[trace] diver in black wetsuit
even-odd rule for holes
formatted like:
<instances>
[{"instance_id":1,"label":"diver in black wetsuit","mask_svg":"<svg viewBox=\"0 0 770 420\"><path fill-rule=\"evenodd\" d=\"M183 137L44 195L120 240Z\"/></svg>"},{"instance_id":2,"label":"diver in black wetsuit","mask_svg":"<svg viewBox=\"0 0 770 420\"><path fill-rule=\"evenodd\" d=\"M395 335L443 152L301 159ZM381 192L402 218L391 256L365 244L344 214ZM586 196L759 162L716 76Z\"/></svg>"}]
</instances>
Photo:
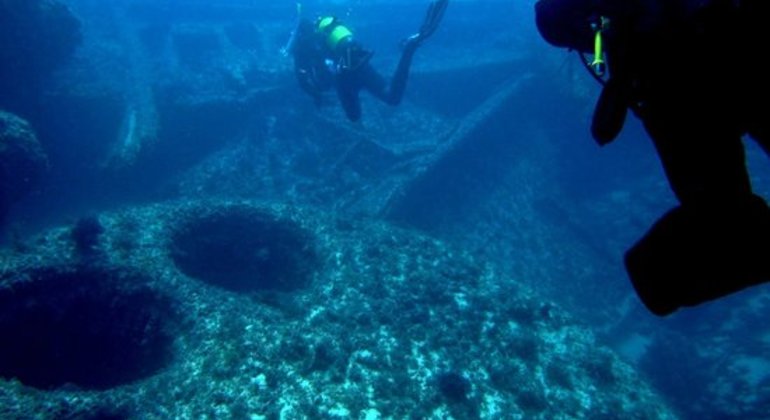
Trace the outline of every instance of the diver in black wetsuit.
<instances>
[{"instance_id":1,"label":"diver in black wetsuit","mask_svg":"<svg viewBox=\"0 0 770 420\"><path fill-rule=\"evenodd\" d=\"M770 69L766 60L766 40L770 38L770 2L766 0L537 0L536 19L540 34L551 44L596 55L595 70L603 71L602 52L606 52L608 73L593 117L592 134L601 145L613 140L622 128L627 110L631 109L642 121L656 148L671 187L681 204L662 217L641 240L626 253L625 264L633 285L644 304L655 314L666 315L683 306L693 306L770 280L770 211L764 200L753 193L746 168L742 136L748 134L770 154Z\"/></svg>"},{"instance_id":2,"label":"diver in black wetsuit","mask_svg":"<svg viewBox=\"0 0 770 420\"><path fill-rule=\"evenodd\" d=\"M361 117L359 93L363 88L388 105L398 105L403 96L413 56L420 44L436 31L448 4L448 0L434 0L429 6L425 20L419 31L405 40L400 60L389 84L368 62L373 54L354 39L352 32L335 17L321 17L314 23L304 19L299 22L288 50L294 57L295 74L301 88L315 100L316 104L320 105L323 92L334 87L347 116L352 121L358 121Z\"/></svg>"}]
</instances>

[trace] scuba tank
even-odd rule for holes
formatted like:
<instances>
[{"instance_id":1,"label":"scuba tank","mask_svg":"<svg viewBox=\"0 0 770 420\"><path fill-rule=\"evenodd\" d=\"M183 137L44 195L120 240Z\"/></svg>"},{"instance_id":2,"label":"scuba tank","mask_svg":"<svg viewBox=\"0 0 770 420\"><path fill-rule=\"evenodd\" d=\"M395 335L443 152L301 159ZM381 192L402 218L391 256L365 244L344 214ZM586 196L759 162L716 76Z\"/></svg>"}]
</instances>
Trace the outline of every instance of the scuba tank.
<instances>
[{"instance_id":1,"label":"scuba tank","mask_svg":"<svg viewBox=\"0 0 770 420\"><path fill-rule=\"evenodd\" d=\"M335 17L329 16L319 18L316 22L316 31L323 37L323 41L326 47L334 59L327 60L329 68L336 74L355 70L366 64L373 55L372 51L364 49L360 44L354 41L353 32Z\"/></svg>"}]
</instances>

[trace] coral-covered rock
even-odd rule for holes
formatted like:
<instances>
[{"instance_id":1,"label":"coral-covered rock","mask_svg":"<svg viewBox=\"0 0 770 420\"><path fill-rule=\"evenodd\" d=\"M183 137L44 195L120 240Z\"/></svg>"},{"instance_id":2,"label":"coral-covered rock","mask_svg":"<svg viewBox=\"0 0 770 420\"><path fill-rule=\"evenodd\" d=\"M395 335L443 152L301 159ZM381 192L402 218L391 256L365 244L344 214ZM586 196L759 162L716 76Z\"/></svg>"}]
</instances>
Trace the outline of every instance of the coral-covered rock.
<instances>
[{"instance_id":1,"label":"coral-covered rock","mask_svg":"<svg viewBox=\"0 0 770 420\"><path fill-rule=\"evenodd\" d=\"M0 340L17 353L0 354L0 414L4 418L26 418L41 412L38 418L102 418L106 417L149 418L382 418L465 419L469 418L586 419L609 418L672 419L677 417L639 374L596 340L593 334L563 311L468 252L429 237L371 220L345 220L319 210L251 201L208 200L161 203L99 214L101 259L94 267L83 265L69 226L53 229L38 237L26 253L0 253ZM23 351L34 346L36 337L52 343L33 358ZM39 326L31 337L26 327L33 318ZM227 276L238 280L237 287L218 281ZM93 360L106 368L97 370L83 360ZM63 336L79 338L72 346Z\"/></svg>"},{"instance_id":2,"label":"coral-covered rock","mask_svg":"<svg viewBox=\"0 0 770 420\"><path fill-rule=\"evenodd\" d=\"M47 158L35 134L29 124L24 120L12 114L0 110L0 221L11 204L25 195L35 186L47 167Z\"/></svg>"}]
</instances>

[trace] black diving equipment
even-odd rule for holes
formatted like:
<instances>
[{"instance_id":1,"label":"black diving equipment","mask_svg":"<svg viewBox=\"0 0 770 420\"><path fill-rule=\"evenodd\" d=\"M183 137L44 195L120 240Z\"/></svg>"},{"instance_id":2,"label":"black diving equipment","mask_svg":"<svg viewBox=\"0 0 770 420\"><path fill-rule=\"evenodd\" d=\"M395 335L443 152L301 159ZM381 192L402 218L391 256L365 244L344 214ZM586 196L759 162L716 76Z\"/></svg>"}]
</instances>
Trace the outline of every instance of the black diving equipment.
<instances>
[{"instance_id":1,"label":"black diving equipment","mask_svg":"<svg viewBox=\"0 0 770 420\"><path fill-rule=\"evenodd\" d=\"M683 205L675 208L658 220L648 233L625 254L625 264L634 288L643 304L653 313L659 316L665 316L684 306L693 306L729 295L751 286L770 281L770 209L760 197L752 196L748 200L729 204L688 207Z\"/></svg>"}]
</instances>

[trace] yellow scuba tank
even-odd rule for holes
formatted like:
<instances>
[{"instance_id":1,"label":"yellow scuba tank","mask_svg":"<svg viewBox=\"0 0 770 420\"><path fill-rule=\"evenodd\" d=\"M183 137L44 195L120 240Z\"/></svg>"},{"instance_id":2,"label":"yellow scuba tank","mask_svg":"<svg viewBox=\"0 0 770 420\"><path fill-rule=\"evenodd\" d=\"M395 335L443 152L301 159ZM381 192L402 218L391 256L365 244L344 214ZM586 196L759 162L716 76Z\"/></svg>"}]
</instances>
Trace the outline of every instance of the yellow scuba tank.
<instances>
[{"instance_id":1,"label":"yellow scuba tank","mask_svg":"<svg viewBox=\"0 0 770 420\"><path fill-rule=\"evenodd\" d=\"M322 17L317 20L316 27L317 32L323 36L326 45L335 57L330 66L335 73L356 70L370 59L373 53L363 48L357 43L353 41L353 32L345 26L338 20L334 17Z\"/></svg>"},{"instance_id":2,"label":"yellow scuba tank","mask_svg":"<svg viewBox=\"0 0 770 420\"><path fill-rule=\"evenodd\" d=\"M348 40L352 39L353 34L348 28L343 25L334 17L327 16L319 19L317 23L317 28L318 32L324 34L326 44L331 51L336 51L340 44Z\"/></svg>"}]
</instances>

